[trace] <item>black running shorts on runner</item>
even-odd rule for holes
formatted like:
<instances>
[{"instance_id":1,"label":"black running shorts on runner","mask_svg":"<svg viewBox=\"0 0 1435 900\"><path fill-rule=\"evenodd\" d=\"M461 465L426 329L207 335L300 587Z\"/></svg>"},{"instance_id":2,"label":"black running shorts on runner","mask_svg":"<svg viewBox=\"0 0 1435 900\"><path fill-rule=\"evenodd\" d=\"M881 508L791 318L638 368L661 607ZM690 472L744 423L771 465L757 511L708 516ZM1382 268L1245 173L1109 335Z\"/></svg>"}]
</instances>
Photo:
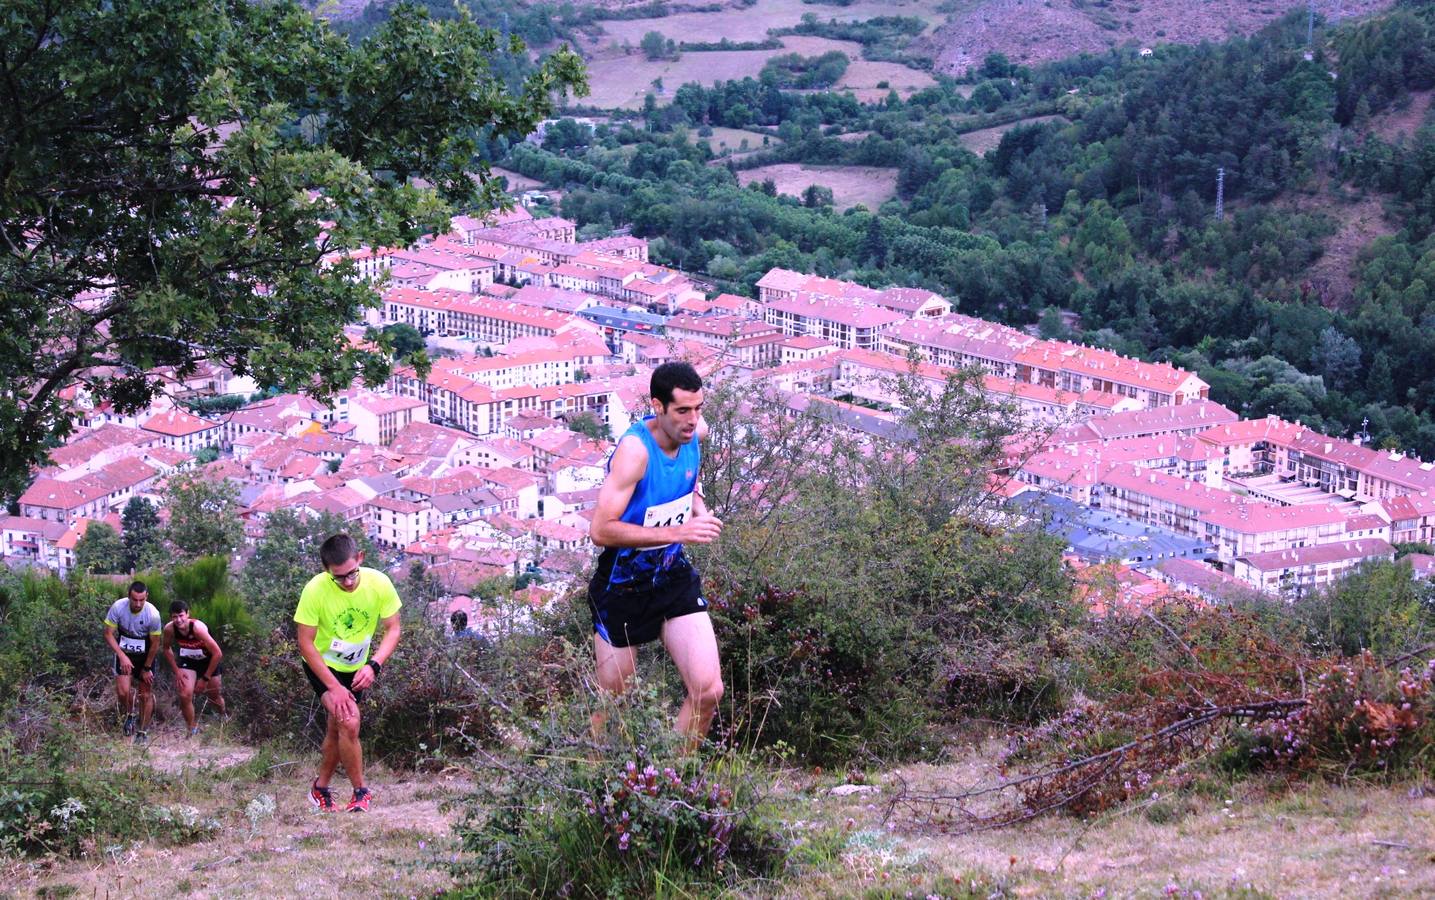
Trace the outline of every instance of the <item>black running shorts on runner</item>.
<instances>
[{"instance_id":1,"label":"black running shorts on runner","mask_svg":"<svg viewBox=\"0 0 1435 900\"><path fill-rule=\"evenodd\" d=\"M304 663L302 668L315 694L321 697L329 690L311 669L308 664ZM346 688L351 688L352 680L359 670L348 672L338 671L330 669L331 674ZM364 691L352 691L356 701L361 700L364 695Z\"/></svg>"},{"instance_id":2,"label":"black running shorts on runner","mask_svg":"<svg viewBox=\"0 0 1435 900\"><path fill-rule=\"evenodd\" d=\"M696 569L688 565L686 579L678 572L676 578L653 587L609 589L596 574L589 587L588 598L595 631L614 647L635 646L650 642L660 637L663 624L668 620L709 610L702 593L701 579Z\"/></svg>"},{"instance_id":3,"label":"black running shorts on runner","mask_svg":"<svg viewBox=\"0 0 1435 900\"><path fill-rule=\"evenodd\" d=\"M137 675L141 673L145 667L145 658L146 654L128 654L127 652L126 656L131 663L133 668L132 675ZM119 675L123 674L120 670L118 657L114 658L113 669L115 675ZM150 664L149 668L152 673L156 672L157 659Z\"/></svg>"},{"instance_id":4,"label":"black running shorts on runner","mask_svg":"<svg viewBox=\"0 0 1435 900\"><path fill-rule=\"evenodd\" d=\"M208 667L209 661L208 657L199 658L179 657L178 664L180 668L196 672L200 680L204 680ZM216 668L213 674L218 677L223 674L223 663L221 662Z\"/></svg>"}]
</instances>

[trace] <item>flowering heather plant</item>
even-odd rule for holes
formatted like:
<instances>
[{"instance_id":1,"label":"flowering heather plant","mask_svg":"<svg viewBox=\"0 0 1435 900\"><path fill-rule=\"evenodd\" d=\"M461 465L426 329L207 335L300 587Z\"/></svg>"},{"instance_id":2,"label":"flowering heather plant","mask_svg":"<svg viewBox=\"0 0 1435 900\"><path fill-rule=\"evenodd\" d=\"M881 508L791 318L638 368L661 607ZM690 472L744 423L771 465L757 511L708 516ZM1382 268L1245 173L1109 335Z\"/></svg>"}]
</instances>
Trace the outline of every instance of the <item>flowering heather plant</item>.
<instances>
[{"instance_id":1,"label":"flowering heather plant","mask_svg":"<svg viewBox=\"0 0 1435 900\"><path fill-rule=\"evenodd\" d=\"M609 845L631 865L660 865L671 857L695 869L713 868L728 856L740 813L733 808L734 793L699 769L688 767L686 777L670 766L659 771L641 750L634 759L628 759L616 776L609 776L602 797L585 797L584 808L599 820Z\"/></svg>"},{"instance_id":2,"label":"flowering heather plant","mask_svg":"<svg viewBox=\"0 0 1435 900\"><path fill-rule=\"evenodd\" d=\"M524 702L513 703L514 717L502 724L511 737L509 751L476 749L482 767L456 832L463 850L451 867L458 882L485 896L644 896L661 884L677 893L705 893L713 887L734 887L753 877L770 877L781 870L789 848L764 805L758 770L730 745L709 745L694 753L685 751L686 740L674 730L670 699L653 683L641 681L622 698L550 694L540 715L521 713ZM595 736L589 718L596 705L605 712L607 725Z\"/></svg>"},{"instance_id":3,"label":"flowering heather plant","mask_svg":"<svg viewBox=\"0 0 1435 900\"><path fill-rule=\"evenodd\" d=\"M1435 713L1435 659L1416 670L1406 668L1396 672L1382 665L1367 651L1356 657L1326 663L1309 691L1306 704L1283 720L1266 722L1256 728L1251 753L1267 767L1301 770L1338 769L1341 774L1356 773L1393 774L1413 764L1435 739L1431 723Z\"/></svg>"}]
</instances>

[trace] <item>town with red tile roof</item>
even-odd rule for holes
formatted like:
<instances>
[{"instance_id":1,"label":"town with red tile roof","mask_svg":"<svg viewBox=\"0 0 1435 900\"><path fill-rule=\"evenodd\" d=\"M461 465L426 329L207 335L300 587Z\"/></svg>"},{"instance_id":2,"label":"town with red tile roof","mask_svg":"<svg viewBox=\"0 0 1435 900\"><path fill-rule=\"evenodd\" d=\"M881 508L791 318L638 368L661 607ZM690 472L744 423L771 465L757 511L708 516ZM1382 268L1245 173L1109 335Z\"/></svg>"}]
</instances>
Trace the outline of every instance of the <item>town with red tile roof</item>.
<instances>
[{"instance_id":1,"label":"town with red tile roof","mask_svg":"<svg viewBox=\"0 0 1435 900\"><path fill-rule=\"evenodd\" d=\"M615 438L646 413L648 375L662 361L687 358L709 382L749 382L777 392L790 412L822 410L833 428L891 436L901 407L899 376L935 392L963 368L979 369L976 387L1028 427L991 479L998 494L1067 539L1073 574L1115 571L1091 597L1103 610L1143 606L1176 595L1216 602L1241 590L1300 597L1373 560L1394 559L1396 544L1435 541L1435 465L1330 436L1272 417L1248 420L1208 399L1209 387L1194 373L961 315L950 298L903 285L881 289L775 267L756 282L757 299L713 293L701 278L649 262L647 241L629 236L578 242L572 221L532 217L521 207L484 219L454 216L451 231L410 250L376 248L346 255L359 277L377 282L383 302L349 337L360 342L363 327L407 324L441 350L427 375L401 364L378 390L356 385L323 402L297 395L266 396L244 376L212 366L176 384L142 413L122 416L73 396L81 425L19 499L18 514L0 517L0 550L6 562L69 571L78 539L92 521L113 521L132 496L161 501L167 477L197 467L240 483L247 541L263 538L265 518L282 509L356 520L397 565L414 558L450 575L450 593L461 596L494 575L544 571L558 589L579 579L593 552L587 525ZM258 396L227 412L205 412L190 399ZM1416 574L1428 577L1432 566L1421 558Z\"/></svg>"}]
</instances>

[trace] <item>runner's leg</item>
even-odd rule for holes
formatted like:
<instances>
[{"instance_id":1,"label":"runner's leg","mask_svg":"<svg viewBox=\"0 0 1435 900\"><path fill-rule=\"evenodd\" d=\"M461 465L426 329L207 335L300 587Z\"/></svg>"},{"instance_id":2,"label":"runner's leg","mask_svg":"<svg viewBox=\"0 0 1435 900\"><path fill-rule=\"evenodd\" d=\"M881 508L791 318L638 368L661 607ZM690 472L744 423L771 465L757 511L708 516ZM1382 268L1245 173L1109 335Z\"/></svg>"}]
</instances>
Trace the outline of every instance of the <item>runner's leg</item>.
<instances>
[{"instance_id":1,"label":"runner's leg","mask_svg":"<svg viewBox=\"0 0 1435 900\"><path fill-rule=\"evenodd\" d=\"M678 731L689 736L691 740L690 748L695 749L706 735L724 691L717 645L709 613L700 612L669 619L664 623L662 635L664 644L678 669L688 693L678 715L676 726Z\"/></svg>"},{"instance_id":2,"label":"runner's leg","mask_svg":"<svg viewBox=\"0 0 1435 900\"><path fill-rule=\"evenodd\" d=\"M321 762L315 784L320 787L328 787L333 774L339 762L338 741L338 719L332 712L328 712L327 704L325 704L326 714L326 732L321 751Z\"/></svg>"},{"instance_id":3,"label":"runner's leg","mask_svg":"<svg viewBox=\"0 0 1435 900\"><path fill-rule=\"evenodd\" d=\"M205 692L211 703L215 705L221 716L227 715L227 709L222 694L221 680L222 676L217 674L210 677L205 683Z\"/></svg>"},{"instance_id":4,"label":"runner's leg","mask_svg":"<svg viewBox=\"0 0 1435 900\"><path fill-rule=\"evenodd\" d=\"M320 769L319 786L327 786L338 763L342 763L354 789L364 786L361 749L359 739L360 724L362 715L361 711L357 712L353 719L340 721L331 708L328 712L328 726L324 746L324 754ZM324 701L328 710L328 694Z\"/></svg>"},{"instance_id":5,"label":"runner's leg","mask_svg":"<svg viewBox=\"0 0 1435 900\"><path fill-rule=\"evenodd\" d=\"M145 682L142 677L135 677L134 682L139 695L140 709L140 718L139 731L147 731L152 716L154 703L152 685Z\"/></svg>"},{"instance_id":6,"label":"runner's leg","mask_svg":"<svg viewBox=\"0 0 1435 900\"><path fill-rule=\"evenodd\" d=\"M595 633L594 638L596 669L596 675L600 686L609 693L616 694L624 693L631 684L636 668L636 647L614 647L600 635Z\"/></svg>"},{"instance_id":7,"label":"runner's leg","mask_svg":"<svg viewBox=\"0 0 1435 900\"><path fill-rule=\"evenodd\" d=\"M596 676L600 688L608 694L619 695L625 692L631 684L636 671L636 647L614 647L600 635L595 632L594 637ZM590 720L594 738L601 741L601 734L606 722L606 714L601 711L593 712Z\"/></svg>"},{"instance_id":8,"label":"runner's leg","mask_svg":"<svg viewBox=\"0 0 1435 900\"><path fill-rule=\"evenodd\" d=\"M133 689L130 675L115 675L115 688L119 710L125 717L133 713Z\"/></svg>"},{"instance_id":9,"label":"runner's leg","mask_svg":"<svg viewBox=\"0 0 1435 900\"><path fill-rule=\"evenodd\" d=\"M189 669L181 667L176 678L176 687L178 702L189 730L193 730L196 723L196 718L193 700L197 673Z\"/></svg>"}]
</instances>

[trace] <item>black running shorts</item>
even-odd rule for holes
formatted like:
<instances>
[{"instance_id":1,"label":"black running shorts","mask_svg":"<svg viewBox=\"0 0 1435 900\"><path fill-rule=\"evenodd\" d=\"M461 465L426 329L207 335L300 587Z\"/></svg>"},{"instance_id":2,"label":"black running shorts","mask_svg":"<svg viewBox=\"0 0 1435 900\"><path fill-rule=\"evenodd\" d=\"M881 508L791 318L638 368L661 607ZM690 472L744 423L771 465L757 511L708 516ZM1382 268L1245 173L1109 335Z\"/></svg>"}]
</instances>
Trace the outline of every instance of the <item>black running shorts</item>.
<instances>
[{"instance_id":1,"label":"black running shorts","mask_svg":"<svg viewBox=\"0 0 1435 900\"><path fill-rule=\"evenodd\" d=\"M600 581L601 572L590 582L588 596L595 632L614 647L635 646L650 642L660 637L663 625L667 620L709 610L702 593L701 579L697 571L689 565L684 573L674 573L677 577L652 587L614 589L607 587L605 575Z\"/></svg>"},{"instance_id":2,"label":"black running shorts","mask_svg":"<svg viewBox=\"0 0 1435 900\"><path fill-rule=\"evenodd\" d=\"M144 668L146 654L142 653L138 654L128 654L127 652L126 656L133 666L132 676L141 674ZM113 666L113 671L116 676L121 675L119 660L115 656ZM149 668L152 673L156 671L157 659L150 664Z\"/></svg>"},{"instance_id":3,"label":"black running shorts","mask_svg":"<svg viewBox=\"0 0 1435 900\"><path fill-rule=\"evenodd\" d=\"M304 663L302 668L312 688L317 696L321 697L329 690L311 669L308 664ZM330 669L331 674L346 688L350 688L354 677L359 670L347 672ZM364 691L352 691L356 701L362 699Z\"/></svg>"},{"instance_id":4,"label":"black running shorts","mask_svg":"<svg viewBox=\"0 0 1435 900\"><path fill-rule=\"evenodd\" d=\"M194 657L178 657L178 666L182 669L190 670L196 672L200 680L204 680L205 674L207 672L209 663L209 657L195 658ZM222 662L216 668L213 674L218 677L223 674L223 666Z\"/></svg>"}]
</instances>

